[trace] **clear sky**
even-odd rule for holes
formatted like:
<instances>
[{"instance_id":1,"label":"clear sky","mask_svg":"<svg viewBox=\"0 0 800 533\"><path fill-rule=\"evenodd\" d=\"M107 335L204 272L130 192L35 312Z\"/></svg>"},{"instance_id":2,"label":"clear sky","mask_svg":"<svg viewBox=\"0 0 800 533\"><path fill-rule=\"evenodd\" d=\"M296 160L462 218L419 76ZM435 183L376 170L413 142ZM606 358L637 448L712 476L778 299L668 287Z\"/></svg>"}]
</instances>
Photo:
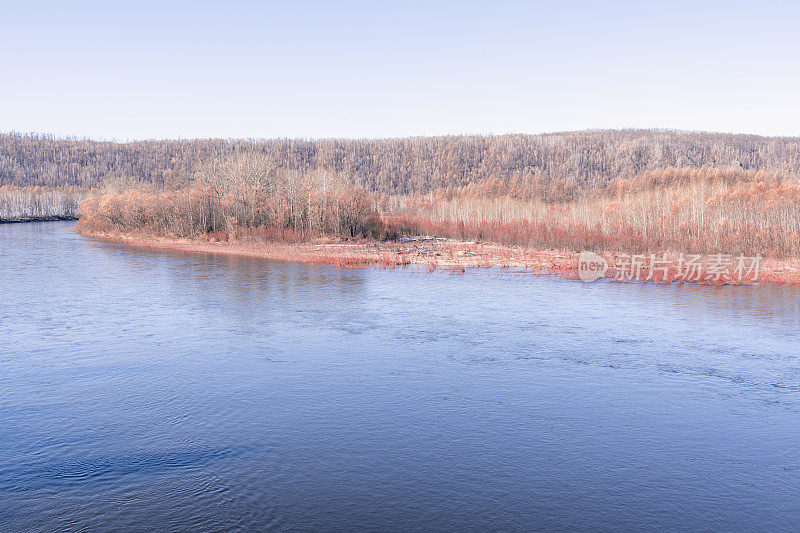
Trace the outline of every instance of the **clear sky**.
<instances>
[{"instance_id":1,"label":"clear sky","mask_svg":"<svg viewBox=\"0 0 800 533\"><path fill-rule=\"evenodd\" d=\"M748 2L521 2L504 1L412 2L364 2L129 1L125 2L2 2L0 11L0 131L37 132L111 139L223 137L389 137L462 133L533 133L592 128L650 127L799 136L800 132L800 2L767 0Z\"/></svg>"}]
</instances>

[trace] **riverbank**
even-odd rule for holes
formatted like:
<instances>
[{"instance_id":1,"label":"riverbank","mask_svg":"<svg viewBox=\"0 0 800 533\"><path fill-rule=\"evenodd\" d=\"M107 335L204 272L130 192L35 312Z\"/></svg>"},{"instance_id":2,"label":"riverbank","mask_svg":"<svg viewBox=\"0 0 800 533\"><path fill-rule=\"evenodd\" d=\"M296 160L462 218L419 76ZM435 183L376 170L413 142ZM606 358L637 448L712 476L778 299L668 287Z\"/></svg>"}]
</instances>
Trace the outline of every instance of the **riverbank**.
<instances>
[{"instance_id":1,"label":"riverbank","mask_svg":"<svg viewBox=\"0 0 800 533\"><path fill-rule=\"evenodd\" d=\"M93 232L78 230L81 235L111 242L151 248L203 253L215 253L280 260L353 267L377 266L390 267L409 265L420 265L432 270L438 269L459 270L478 267L523 268L541 272L566 275L574 269L577 253L517 248L487 243L466 242L432 237L413 237L390 241L365 240L356 242L340 242L322 239L312 242L287 243L283 242L254 243L217 241L210 239L195 240L181 239L169 239L140 234L134 235L115 232Z\"/></svg>"},{"instance_id":2,"label":"riverbank","mask_svg":"<svg viewBox=\"0 0 800 533\"><path fill-rule=\"evenodd\" d=\"M516 247L484 242L460 241L434 237L407 237L389 241L366 240L355 242L341 242L322 239L312 242L287 243L283 242L230 242L223 239L170 239L144 234L131 234L116 232L94 232L78 229L79 234L104 241L140 247L186 252L220 254L347 267L373 267L390 268L400 266L415 265L428 272L439 270L462 274L469 268L488 268L521 269L533 275L553 276L568 279L579 279L578 263L580 254L572 251ZM733 273L734 263L729 276L707 276L701 272L696 277L680 278L671 274L666 280L656 275L654 281L669 281L711 284L740 284L747 285L768 283L787 284L800 284L800 259L783 259L764 258L759 260L757 271L738 278ZM637 271L631 265L630 255L606 253L601 255L608 265L604 277L611 280L634 281L649 281L647 268ZM672 255L672 261L677 264L677 255ZM753 264L746 264L750 270Z\"/></svg>"}]
</instances>

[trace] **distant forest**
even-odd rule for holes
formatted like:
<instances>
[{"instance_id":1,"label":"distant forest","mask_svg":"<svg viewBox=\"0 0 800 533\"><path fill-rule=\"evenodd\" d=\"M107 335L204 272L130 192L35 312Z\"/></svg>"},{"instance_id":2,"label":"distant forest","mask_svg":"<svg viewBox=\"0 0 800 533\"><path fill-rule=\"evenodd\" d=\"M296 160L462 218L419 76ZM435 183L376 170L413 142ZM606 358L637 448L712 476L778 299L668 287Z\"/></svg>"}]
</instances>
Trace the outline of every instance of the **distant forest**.
<instances>
[{"instance_id":1,"label":"distant forest","mask_svg":"<svg viewBox=\"0 0 800 533\"><path fill-rule=\"evenodd\" d=\"M559 196L570 191L603 188L616 178L629 179L648 171L671 168L708 168L764 171L784 177L800 177L800 139L724 134L645 130L608 131L604 130L536 135L458 136L373 140L173 140L122 143L54 138L45 135L0 134L0 185L93 188L110 178L177 188L190 183L209 162L245 155L268 159L277 167L298 172L329 171L344 175L370 193L414 195L445 189L479 188L495 195L509 195L520 198Z\"/></svg>"}]
</instances>

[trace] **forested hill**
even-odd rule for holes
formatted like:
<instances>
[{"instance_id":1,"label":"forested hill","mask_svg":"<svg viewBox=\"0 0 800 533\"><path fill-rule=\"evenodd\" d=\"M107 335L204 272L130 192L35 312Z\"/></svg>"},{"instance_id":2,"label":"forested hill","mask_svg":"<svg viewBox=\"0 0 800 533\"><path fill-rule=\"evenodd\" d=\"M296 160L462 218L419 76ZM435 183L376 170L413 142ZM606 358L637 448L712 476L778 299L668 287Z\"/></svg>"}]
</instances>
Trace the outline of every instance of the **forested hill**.
<instances>
[{"instance_id":1,"label":"forested hill","mask_svg":"<svg viewBox=\"0 0 800 533\"><path fill-rule=\"evenodd\" d=\"M507 190L528 185L532 182L562 182L570 187L585 188L604 186L613 178L629 178L644 171L665 168L730 168L767 171L789 177L800 177L800 139L711 133L693 133L652 130L604 130L536 135L426 137L376 140L170 140L121 143L54 138L50 136L6 134L0 135L0 185L37 186L96 186L109 177L177 186L187 183L202 166L235 153L257 153L265 155L277 165L303 171L320 169L340 172L368 189L385 193L417 193L443 188L481 184Z\"/></svg>"}]
</instances>

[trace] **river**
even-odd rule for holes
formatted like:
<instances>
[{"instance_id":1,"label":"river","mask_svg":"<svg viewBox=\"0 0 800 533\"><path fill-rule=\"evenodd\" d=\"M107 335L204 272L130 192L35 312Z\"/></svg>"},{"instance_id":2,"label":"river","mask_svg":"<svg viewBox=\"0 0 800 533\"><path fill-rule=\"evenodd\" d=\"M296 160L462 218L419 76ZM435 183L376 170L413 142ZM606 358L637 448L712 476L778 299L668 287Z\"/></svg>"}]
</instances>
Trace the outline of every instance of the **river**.
<instances>
[{"instance_id":1,"label":"river","mask_svg":"<svg viewBox=\"0 0 800 533\"><path fill-rule=\"evenodd\" d=\"M69 231L74 222L0 224L0 369L0 522L4 531L107 529L149 530L202 529L481 531L494 530L800 530L800 287L723 287L575 282L488 269L457 275L401 269L352 269L141 249L95 241Z\"/></svg>"}]
</instances>

